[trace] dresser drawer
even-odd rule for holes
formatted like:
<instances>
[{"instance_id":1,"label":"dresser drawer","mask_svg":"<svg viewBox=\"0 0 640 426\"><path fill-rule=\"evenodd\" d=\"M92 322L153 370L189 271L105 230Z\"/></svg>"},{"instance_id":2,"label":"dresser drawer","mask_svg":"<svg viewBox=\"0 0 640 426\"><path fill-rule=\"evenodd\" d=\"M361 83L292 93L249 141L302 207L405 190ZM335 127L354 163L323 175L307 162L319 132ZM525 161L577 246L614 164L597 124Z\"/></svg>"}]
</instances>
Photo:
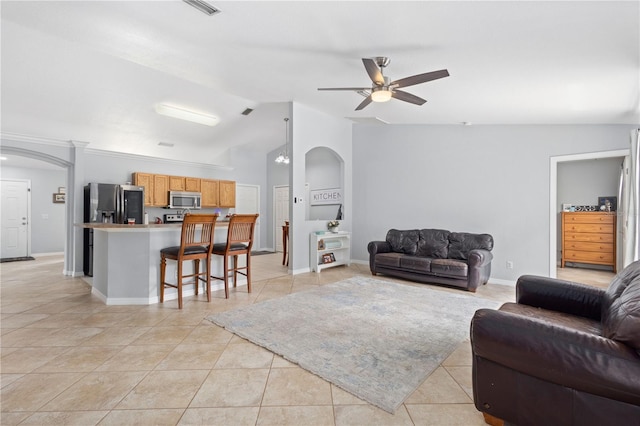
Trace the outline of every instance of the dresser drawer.
<instances>
[{"instance_id":1,"label":"dresser drawer","mask_svg":"<svg viewBox=\"0 0 640 426\"><path fill-rule=\"evenodd\" d=\"M611 265L614 261L614 256L613 252L604 253L602 252L578 251L574 250L566 250L563 254L563 260L567 262L574 262L595 263Z\"/></svg>"},{"instance_id":2,"label":"dresser drawer","mask_svg":"<svg viewBox=\"0 0 640 426\"><path fill-rule=\"evenodd\" d=\"M592 223L613 224L616 217L615 213L601 213L582 212L578 213L564 213L563 217L565 225L573 223Z\"/></svg>"},{"instance_id":3,"label":"dresser drawer","mask_svg":"<svg viewBox=\"0 0 640 426\"><path fill-rule=\"evenodd\" d=\"M577 241L579 242L565 242L565 250L585 251L607 253L613 253L614 248L612 243L585 242Z\"/></svg>"},{"instance_id":4,"label":"dresser drawer","mask_svg":"<svg viewBox=\"0 0 640 426\"><path fill-rule=\"evenodd\" d=\"M588 233L584 232L580 233L572 232L566 232L564 236L564 243L567 245L572 242L580 241L583 242L591 242L610 243L614 243L614 237L612 233Z\"/></svg>"},{"instance_id":5,"label":"dresser drawer","mask_svg":"<svg viewBox=\"0 0 640 426\"><path fill-rule=\"evenodd\" d=\"M614 225L583 223L571 223L569 224L565 224L564 231L568 233L605 233L612 234L614 230Z\"/></svg>"}]
</instances>

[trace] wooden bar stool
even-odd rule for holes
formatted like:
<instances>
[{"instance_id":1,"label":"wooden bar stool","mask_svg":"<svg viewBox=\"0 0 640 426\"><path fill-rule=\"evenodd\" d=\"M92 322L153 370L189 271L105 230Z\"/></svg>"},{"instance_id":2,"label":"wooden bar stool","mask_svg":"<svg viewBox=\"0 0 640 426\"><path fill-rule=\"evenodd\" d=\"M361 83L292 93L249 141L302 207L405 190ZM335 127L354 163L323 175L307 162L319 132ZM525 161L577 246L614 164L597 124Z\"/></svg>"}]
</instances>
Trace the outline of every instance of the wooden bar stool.
<instances>
[{"instance_id":1,"label":"wooden bar stool","mask_svg":"<svg viewBox=\"0 0 640 426\"><path fill-rule=\"evenodd\" d=\"M213 244L212 255L216 255L223 256L223 270L224 276L220 277L215 276L211 276L211 278L224 281L225 291L225 298L229 298L229 288L228 281L230 276L233 275L233 286L237 287L237 275L240 274L247 277L248 292L251 293L251 250L253 242L255 225L259 214L234 214L230 218L226 242ZM238 266L238 255L246 255L246 266L242 267ZM233 257L233 266L229 264L229 257Z\"/></svg>"},{"instance_id":2,"label":"wooden bar stool","mask_svg":"<svg viewBox=\"0 0 640 426\"><path fill-rule=\"evenodd\" d=\"M164 287L176 288L178 293L178 307L182 310L182 293L183 279L193 277L196 296L198 292L200 279L206 282L207 301L210 302L210 268L214 231L218 214L186 214L183 219L180 246L174 246L161 249L160 279L161 283L160 290L160 302L164 303ZM166 282L166 259L177 261L177 282L174 284ZM183 275L183 261L194 260L194 274ZM205 270L200 272L200 260L205 260Z\"/></svg>"}]
</instances>

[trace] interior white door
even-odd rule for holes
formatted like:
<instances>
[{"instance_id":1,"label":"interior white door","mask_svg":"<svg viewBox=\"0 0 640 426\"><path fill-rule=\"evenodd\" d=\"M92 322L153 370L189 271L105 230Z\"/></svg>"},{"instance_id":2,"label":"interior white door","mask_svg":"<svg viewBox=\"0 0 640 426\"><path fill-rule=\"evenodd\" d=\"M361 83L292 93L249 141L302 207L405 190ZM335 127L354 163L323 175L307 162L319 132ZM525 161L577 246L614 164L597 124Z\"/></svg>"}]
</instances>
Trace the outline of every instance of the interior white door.
<instances>
[{"instance_id":1,"label":"interior white door","mask_svg":"<svg viewBox=\"0 0 640 426\"><path fill-rule=\"evenodd\" d=\"M239 214L260 214L260 199L259 186L255 185L236 184L236 203L235 212ZM260 250L261 246L260 241L260 216L258 218L254 232L254 237L253 250Z\"/></svg>"},{"instance_id":2,"label":"interior white door","mask_svg":"<svg viewBox=\"0 0 640 426\"><path fill-rule=\"evenodd\" d=\"M283 252L282 227L285 222L289 220L289 186L278 186L274 188L274 207L275 229L274 235L275 237L275 246L277 252Z\"/></svg>"},{"instance_id":3,"label":"interior white door","mask_svg":"<svg viewBox=\"0 0 640 426\"><path fill-rule=\"evenodd\" d=\"M0 194L1 204L0 213L1 233L0 258L5 258L24 257L29 255L29 190L30 184L28 181L12 180L1 180Z\"/></svg>"}]
</instances>

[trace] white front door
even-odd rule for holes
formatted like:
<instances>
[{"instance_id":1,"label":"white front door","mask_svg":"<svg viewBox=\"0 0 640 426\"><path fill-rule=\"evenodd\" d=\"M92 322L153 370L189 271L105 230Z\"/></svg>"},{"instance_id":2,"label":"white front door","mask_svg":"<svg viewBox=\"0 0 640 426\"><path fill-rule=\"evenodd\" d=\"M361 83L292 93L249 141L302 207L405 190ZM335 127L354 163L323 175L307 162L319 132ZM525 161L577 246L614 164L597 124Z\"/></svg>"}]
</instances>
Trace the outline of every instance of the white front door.
<instances>
[{"instance_id":1,"label":"white front door","mask_svg":"<svg viewBox=\"0 0 640 426\"><path fill-rule=\"evenodd\" d=\"M250 185L236 184L236 203L235 212L239 214L260 214L260 199L259 186L255 185ZM260 239L260 217L258 217L254 232L254 240L252 250L261 250Z\"/></svg>"},{"instance_id":2,"label":"white front door","mask_svg":"<svg viewBox=\"0 0 640 426\"><path fill-rule=\"evenodd\" d=\"M29 201L30 182L25 180L2 180L0 190L1 206L0 210L1 220L1 237L0 258L12 258L29 256Z\"/></svg>"},{"instance_id":3,"label":"white front door","mask_svg":"<svg viewBox=\"0 0 640 426\"><path fill-rule=\"evenodd\" d=\"M277 252L283 252L283 239L282 235L283 231L282 227L289 218L289 186L279 186L274 188L274 207L275 229L274 236L275 234L275 246Z\"/></svg>"}]
</instances>

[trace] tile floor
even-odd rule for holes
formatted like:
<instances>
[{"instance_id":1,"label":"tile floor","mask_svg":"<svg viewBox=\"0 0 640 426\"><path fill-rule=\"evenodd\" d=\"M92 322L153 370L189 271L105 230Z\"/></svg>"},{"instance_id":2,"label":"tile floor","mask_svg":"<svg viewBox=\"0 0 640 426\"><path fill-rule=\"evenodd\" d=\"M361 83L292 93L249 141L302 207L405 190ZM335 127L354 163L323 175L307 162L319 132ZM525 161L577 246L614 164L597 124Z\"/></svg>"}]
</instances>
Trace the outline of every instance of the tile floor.
<instances>
[{"instance_id":1,"label":"tile floor","mask_svg":"<svg viewBox=\"0 0 640 426\"><path fill-rule=\"evenodd\" d=\"M106 306L90 294L90 288L82 279L62 276L62 256L41 257L33 261L0 264L1 295L0 424L5 425L130 425L196 425L483 425L483 420L472 404L470 343L464 341L393 415L376 408L293 364L204 320L207 315L337 281L356 275L370 275L367 265L355 265L324 270L321 274L309 273L289 276L281 265L280 254L253 256L254 273L253 292L248 295L242 286L225 301L223 291L216 292L210 304L203 295L186 298L183 310L178 310L176 300L152 306ZM489 283L477 291L478 296L503 301L514 300L514 287Z\"/></svg>"}]
</instances>

